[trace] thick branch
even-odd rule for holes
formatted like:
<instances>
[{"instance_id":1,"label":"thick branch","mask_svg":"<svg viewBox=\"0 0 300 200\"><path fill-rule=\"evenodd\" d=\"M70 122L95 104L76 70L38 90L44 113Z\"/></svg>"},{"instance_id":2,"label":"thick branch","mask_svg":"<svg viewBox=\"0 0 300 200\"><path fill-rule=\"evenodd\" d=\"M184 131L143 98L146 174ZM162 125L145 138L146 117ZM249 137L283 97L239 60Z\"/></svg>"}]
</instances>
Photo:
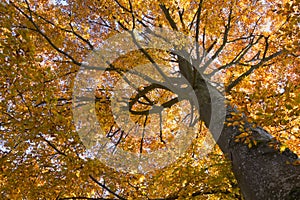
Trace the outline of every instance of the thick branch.
<instances>
[{"instance_id":1,"label":"thick branch","mask_svg":"<svg viewBox=\"0 0 300 200\"><path fill-rule=\"evenodd\" d=\"M160 8L161 8L166 18L173 30L178 31L178 30L177 26L175 22L172 18L169 12L169 8L168 10L164 4L160 4Z\"/></svg>"}]
</instances>

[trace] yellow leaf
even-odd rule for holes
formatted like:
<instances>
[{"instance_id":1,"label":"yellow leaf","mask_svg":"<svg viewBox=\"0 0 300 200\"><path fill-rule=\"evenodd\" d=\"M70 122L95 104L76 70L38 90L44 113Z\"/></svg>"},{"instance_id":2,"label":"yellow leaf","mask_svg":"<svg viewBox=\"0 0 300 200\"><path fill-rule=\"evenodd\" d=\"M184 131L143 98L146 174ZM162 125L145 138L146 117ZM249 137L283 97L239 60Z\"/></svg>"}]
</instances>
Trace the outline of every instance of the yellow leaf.
<instances>
[{"instance_id":1,"label":"yellow leaf","mask_svg":"<svg viewBox=\"0 0 300 200\"><path fill-rule=\"evenodd\" d=\"M80 171L77 171L76 174L77 177L80 177Z\"/></svg>"},{"instance_id":2,"label":"yellow leaf","mask_svg":"<svg viewBox=\"0 0 300 200\"><path fill-rule=\"evenodd\" d=\"M256 146L257 145L257 141L255 140L253 140L253 144Z\"/></svg>"},{"instance_id":3,"label":"yellow leaf","mask_svg":"<svg viewBox=\"0 0 300 200\"><path fill-rule=\"evenodd\" d=\"M234 123L233 121L233 126L238 126L239 125L239 121L235 121Z\"/></svg>"},{"instance_id":4,"label":"yellow leaf","mask_svg":"<svg viewBox=\"0 0 300 200\"><path fill-rule=\"evenodd\" d=\"M139 179L139 181L140 183L144 181L145 180L145 176L143 174Z\"/></svg>"},{"instance_id":5,"label":"yellow leaf","mask_svg":"<svg viewBox=\"0 0 300 200\"><path fill-rule=\"evenodd\" d=\"M283 153L281 152L285 151L286 147L287 146L284 145L280 146L280 152Z\"/></svg>"},{"instance_id":6,"label":"yellow leaf","mask_svg":"<svg viewBox=\"0 0 300 200\"><path fill-rule=\"evenodd\" d=\"M251 148L252 147L252 143L250 143L252 142L248 143L248 148Z\"/></svg>"}]
</instances>

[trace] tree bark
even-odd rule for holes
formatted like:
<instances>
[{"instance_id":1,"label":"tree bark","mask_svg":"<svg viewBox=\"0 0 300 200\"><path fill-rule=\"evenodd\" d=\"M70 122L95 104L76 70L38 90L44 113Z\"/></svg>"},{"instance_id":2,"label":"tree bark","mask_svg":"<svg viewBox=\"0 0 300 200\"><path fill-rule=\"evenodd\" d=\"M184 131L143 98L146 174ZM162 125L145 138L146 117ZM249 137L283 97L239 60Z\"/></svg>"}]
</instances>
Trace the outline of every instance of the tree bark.
<instances>
[{"instance_id":1,"label":"tree bark","mask_svg":"<svg viewBox=\"0 0 300 200\"><path fill-rule=\"evenodd\" d=\"M299 157L288 149L281 153L278 149L274 148L274 146L280 146L280 142L276 140L266 131L259 127L251 128L251 137L258 142L257 145L249 149L247 145L240 142L235 142L235 136L242 134L238 126L230 126L224 125L221 134L217 137L217 128L211 127L210 122L214 119L210 119L210 117L216 116L216 110L210 109L213 103L219 103L212 100L215 99L225 100L224 99L223 95L214 88L209 86L203 86L204 82L198 79L196 88L194 90L198 99L201 118L212 133L215 138L217 143L229 160L231 160L232 168L243 196L247 200L295 200L300 199L300 166L292 165ZM231 113L236 111L227 104L226 111L226 117L225 121L229 121L232 116ZM211 98L210 102L202 101L210 98L206 95L216 95L220 98ZM246 127L254 127L245 119L243 119Z\"/></svg>"},{"instance_id":2,"label":"tree bark","mask_svg":"<svg viewBox=\"0 0 300 200\"><path fill-rule=\"evenodd\" d=\"M279 144L279 142L273 139L270 141L265 141L252 148L248 148L245 144L234 142L234 137L233 136L239 133L237 127L227 127L225 125L220 137L217 142L222 150L232 162L233 171L240 187L243 195L246 200L265 199L276 200L287 199L285 200L300 199L300 167L292 165L292 164L298 157L288 149L281 153L273 147L269 147L269 143L275 143ZM257 127L257 136L253 137L257 139L264 130Z\"/></svg>"}]
</instances>

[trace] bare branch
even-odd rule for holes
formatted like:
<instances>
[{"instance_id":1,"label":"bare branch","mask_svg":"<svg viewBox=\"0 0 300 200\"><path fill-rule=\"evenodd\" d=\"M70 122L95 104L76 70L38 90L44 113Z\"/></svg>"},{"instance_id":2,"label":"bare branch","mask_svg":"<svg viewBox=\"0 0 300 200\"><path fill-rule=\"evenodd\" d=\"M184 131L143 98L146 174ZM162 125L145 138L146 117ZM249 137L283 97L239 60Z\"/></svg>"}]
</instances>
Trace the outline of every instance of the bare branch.
<instances>
[{"instance_id":1,"label":"bare branch","mask_svg":"<svg viewBox=\"0 0 300 200\"><path fill-rule=\"evenodd\" d=\"M251 66L249 70L248 70L228 85L225 91L229 93L233 87L234 87L238 84L246 77L251 74L254 70L262 66L264 66L264 62L265 63L278 56L284 53L285 52L287 51L285 50L281 50L261 60L258 64Z\"/></svg>"},{"instance_id":2,"label":"bare branch","mask_svg":"<svg viewBox=\"0 0 300 200\"><path fill-rule=\"evenodd\" d=\"M249 50L261 40L262 36L258 36L260 37L254 42L254 37L251 41L251 42L244 47L230 62L222 66L217 69L213 70L214 71L209 74L209 77L212 77L215 73L219 71L230 67L234 65L239 63L244 57Z\"/></svg>"},{"instance_id":3,"label":"bare branch","mask_svg":"<svg viewBox=\"0 0 300 200\"><path fill-rule=\"evenodd\" d=\"M197 12L196 25L196 34L195 38L196 44L196 53L197 59L198 61L200 57L199 53L200 55L199 50L199 38L200 24L201 16L202 8L203 0L200 0Z\"/></svg>"},{"instance_id":4,"label":"bare branch","mask_svg":"<svg viewBox=\"0 0 300 200\"><path fill-rule=\"evenodd\" d=\"M122 200L126 200L126 198L122 197L116 193L114 192L110 189L104 184L101 183L95 178L91 175L88 176L98 185L109 192L110 193L117 197L117 198Z\"/></svg>"},{"instance_id":5,"label":"bare branch","mask_svg":"<svg viewBox=\"0 0 300 200\"><path fill-rule=\"evenodd\" d=\"M161 8L166 18L173 30L179 31L178 30L177 26L175 22L172 18L169 12L169 8L168 10L164 4L160 4L160 8Z\"/></svg>"},{"instance_id":6,"label":"bare branch","mask_svg":"<svg viewBox=\"0 0 300 200\"><path fill-rule=\"evenodd\" d=\"M30 8L31 7L28 7L29 13L30 11L30 16L28 15L20 8L13 3L11 2L12 5L23 15L27 18L36 29L37 32L43 37L44 37L49 44L58 52L62 54L68 58L75 64L79 66L81 66L81 63L79 62L70 55L64 51L62 50L54 44L50 38L45 34L35 22L33 19L31 14L32 12Z\"/></svg>"},{"instance_id":7,"label":"bare branch","mask_svg":"<svg viewBox=\"0 0 300 200\"><path fill-rule=\"evenodd\" d=\"M147 122L148 118L148 114L146 115L145 116L145 120L143 126L142 137L140 143L140 154L142 154L143 149L143 145L145 133L145 129Z\"/></svg>"},{"instance_id":8,"label":"bare branch","mask_svg":"<svg viewBox=\"0 0 300 200\"><path fill-rule=\"evenodd\" d=\"M41 134L38 135L50 146L58 153L61 155L66 156L67 156L65 153L60 150L53 144L48 140Z\"/></svg>"},{"instance_id":9,"label":"bare branch","mask_svg":"<svg viewBox=\"0 0 300 200\"><path fill-rule=\"evenodd\" d=\"M221 45L214 54L204 65L202 69L202 71L206 71L205 70L218 56L226 45L228 41L228 35L231 27L232 13L232 8L230 8L229 17L228 15L227 25L225 25L225 30L223 38L223 41Z\"/></svg>"},{"instance_id":10,"label":"bare branch","mask_svg":"<svg viewBox=\"0 0 300 200\"><path fill-rule=\"evenodd\" d=\"M178 8L178 14L180 19L181 25L182 23L182 27L185 31L185 26L186 28L183 18L184 10L183 8L181 12L179 9L181 8Z\"/></svg>"}]
</instances>

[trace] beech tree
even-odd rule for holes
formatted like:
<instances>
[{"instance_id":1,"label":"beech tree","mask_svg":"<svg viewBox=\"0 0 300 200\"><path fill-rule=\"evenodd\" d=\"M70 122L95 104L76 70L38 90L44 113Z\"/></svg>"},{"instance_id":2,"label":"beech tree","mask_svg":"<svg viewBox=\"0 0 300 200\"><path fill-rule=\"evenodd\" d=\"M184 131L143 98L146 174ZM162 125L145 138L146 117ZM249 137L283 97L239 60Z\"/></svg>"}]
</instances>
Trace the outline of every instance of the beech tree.
<instances>
[{"instance_id":1,"label":"beech tree","mask_svg":"<svg viewBox=\"0 0 300 200\"><path fill-rule=\"evenodd\" d=\"M100 1L56 0L4 1L0 3L1 20L0 45L1 51L0 136L0 195L2 199L203 199L296 199L300 197L299 139L299 89L299 4L299 0L229 1L198 0L177 1L106 0ZM97 129L101 129L100 134L93 134ZM139 165L139 161L146 165Z\"/></svg>"}]
</instances>

